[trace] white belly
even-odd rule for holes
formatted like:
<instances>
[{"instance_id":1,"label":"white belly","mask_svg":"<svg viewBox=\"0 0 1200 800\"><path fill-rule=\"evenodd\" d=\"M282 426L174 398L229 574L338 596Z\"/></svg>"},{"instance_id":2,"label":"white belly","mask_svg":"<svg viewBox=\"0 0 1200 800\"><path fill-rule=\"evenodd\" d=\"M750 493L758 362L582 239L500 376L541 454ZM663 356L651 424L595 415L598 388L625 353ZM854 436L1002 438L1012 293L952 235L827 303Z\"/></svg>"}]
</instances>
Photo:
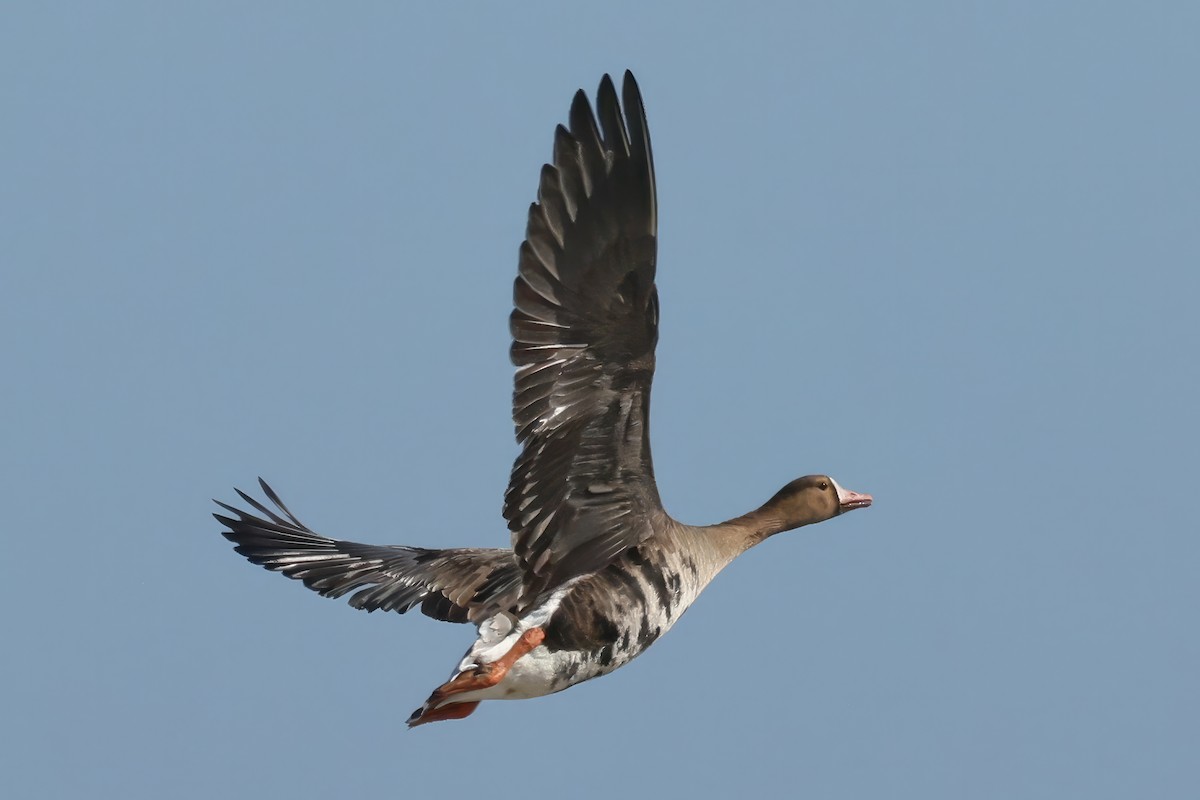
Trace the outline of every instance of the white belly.
<instances>
[{"instance_id":1,"label":"white belly","mask_svg":"<svg viewBox=\"0 0 1200 800\"><path fill-rule=\"evenodd\" d=\"M565 682L562 678L578 660L574 654L563 651L552 652L544 646L538 646L515 662L498 684L488 688L463 693L454 696L454 702L500 699L527 699L546 695L556 692L587 678L594 677L600 673L584 675L580 672L576 673L575 680Z\"/></svg>"}]
</instances>

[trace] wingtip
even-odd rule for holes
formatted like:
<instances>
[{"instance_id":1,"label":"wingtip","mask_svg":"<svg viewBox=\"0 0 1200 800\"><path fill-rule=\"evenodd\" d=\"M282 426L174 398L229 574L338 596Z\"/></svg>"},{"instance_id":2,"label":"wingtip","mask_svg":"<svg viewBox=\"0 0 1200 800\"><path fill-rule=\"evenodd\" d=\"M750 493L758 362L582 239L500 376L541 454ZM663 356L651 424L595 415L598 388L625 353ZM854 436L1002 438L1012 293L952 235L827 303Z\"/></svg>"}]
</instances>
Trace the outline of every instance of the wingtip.
<instances>
[{"instance_id":1,"label":"wingtip","mask_svg":"<svg viewBox=\"0 0 1200 800\"><path fill-rule=\"evenodd\" d=\"M644 114L644 106L638 82L630 69L624 72L623 87L623 98L625 105L626 114L631 116L635 109Z\"/></svg>"}]
</instances>

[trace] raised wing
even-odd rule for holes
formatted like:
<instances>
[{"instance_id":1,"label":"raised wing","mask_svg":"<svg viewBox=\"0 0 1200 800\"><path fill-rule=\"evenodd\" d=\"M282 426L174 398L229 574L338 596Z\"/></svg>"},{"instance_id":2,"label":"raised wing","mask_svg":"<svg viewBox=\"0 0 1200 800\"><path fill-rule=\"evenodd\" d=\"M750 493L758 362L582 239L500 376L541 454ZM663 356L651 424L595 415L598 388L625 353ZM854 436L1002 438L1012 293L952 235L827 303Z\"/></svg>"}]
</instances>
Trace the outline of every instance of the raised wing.
<instances>
[{"instance_id":1,"label":"raised wing","mask_svg":"<svg viewBox=\"0 0 1200 800\"><path fill-rule=\"evenodd\" d=\"M521 584L521 573L510 549L456 549L436 550L397 546L376 546L329 539L308 529L293 515L267 484L260 479L262 490L278 510L278 514L239 489L239 496L263 516L255 515L216 500L217 504L235 516L213 515L229 529L222 534L237 545L236 551L255 563L299 581L324 596L336 598L357 590L349 599L350 606L368 611L381 610L403 613L416 606L427 616L450 622L480 622L515 605Z\"/></svg>"},{"instance_id":2,"label":"raised wing","mask_svg":"<svg viewBox=\"0 0 1200 800\"><path fill-rule=\"evenodd\" d=\"M648 413L658 322L658 299L655 284L656 238L656 195L651 147L641 95L632 74L626 71L623 86L624 116L612 81L606 74L597 91L598 124L584 92L576 93L569 115L569 130L560 125L555 132L553 162L542 169L537 203L531 206L514 292L511 357L516 367L513 416L522 450L513 469L503 508L524 578L521 605L528 606L542 592L575 576L599 569L650 533L645 520L663 513L654 481L648 437Z\"/></svg>"}]
</instances>

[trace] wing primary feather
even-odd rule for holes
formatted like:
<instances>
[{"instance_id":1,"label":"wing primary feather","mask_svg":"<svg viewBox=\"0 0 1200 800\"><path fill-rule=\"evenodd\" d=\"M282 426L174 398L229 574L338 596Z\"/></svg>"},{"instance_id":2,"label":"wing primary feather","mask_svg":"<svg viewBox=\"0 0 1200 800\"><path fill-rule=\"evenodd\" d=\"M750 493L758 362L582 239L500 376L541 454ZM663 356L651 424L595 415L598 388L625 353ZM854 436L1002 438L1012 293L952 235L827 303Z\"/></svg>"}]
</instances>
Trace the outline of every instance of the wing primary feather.
<instances>
[{"instance_id":1,"label":"wing primary feather","mask_svg":"<svg viewBox=\"0 0 1200 800\"><path fill-rule=\"evenodd\" d=\"M601 80L597 94L597 113L604 136L604 145L617 156L629 156L629 141L614 85L610 76L606 74Z\"/></svg>"}]
</instances>

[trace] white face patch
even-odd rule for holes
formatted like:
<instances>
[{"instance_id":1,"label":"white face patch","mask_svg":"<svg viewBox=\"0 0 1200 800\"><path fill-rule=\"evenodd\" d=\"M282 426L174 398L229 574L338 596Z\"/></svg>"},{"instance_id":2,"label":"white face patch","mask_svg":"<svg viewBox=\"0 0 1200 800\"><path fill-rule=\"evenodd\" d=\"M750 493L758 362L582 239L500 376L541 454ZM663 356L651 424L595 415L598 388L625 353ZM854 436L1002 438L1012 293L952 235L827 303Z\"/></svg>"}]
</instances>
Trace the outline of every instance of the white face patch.
<instances>
[{"instance_id":1,"label":"white face patch","mask_svg":"<svg viewBox=\"0 0 1200 800\"><path fill-rule=\"evenodd\" d=\"M834 487L838 496L839 504L846 502L848 498L848 493L836 480L830 477L830 481Z\"/></svg>"}]
</instances>

